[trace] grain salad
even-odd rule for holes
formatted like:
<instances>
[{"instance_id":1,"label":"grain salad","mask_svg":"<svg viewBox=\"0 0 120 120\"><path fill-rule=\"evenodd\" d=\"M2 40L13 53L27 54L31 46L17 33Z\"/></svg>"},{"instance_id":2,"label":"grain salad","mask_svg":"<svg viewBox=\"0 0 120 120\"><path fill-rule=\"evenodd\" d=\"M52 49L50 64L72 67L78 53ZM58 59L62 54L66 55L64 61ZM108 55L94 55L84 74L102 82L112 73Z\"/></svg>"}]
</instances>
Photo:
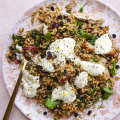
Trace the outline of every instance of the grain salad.
<instances>
[{"instance_id":1,"label":"grain salad","mask_svg":"<svg viewBox=\"0 0 120 120\"><path fill-rule=\"evenodd\" d=\"M59 119L66 116L69 117L74 114L75 118L79 116L78 111L84 112L84 110L89 108L96 103L101 99L106 101L114 93L113 88L114 85L113 76L117 74L117 71L120 67L117 63L119 54L119 51L114 48L113 39L117 36L114 34L110 36L109 30L109 26L103 26L104 21L105 20L90 13L85 13L84 8L87 4L87 3L80 7L80 11L72 11L73 4L67 4L65 9L61 9L56 3L46 5L46 8L40 7L40 9L32 13L31 19L32 27L29 29L20 28L18 34L13 34L12 37L13 41L9 47L9 53L6 54L8 62L18 64L22 67L25 58L29 61L24 70L22 79L21 84L22 89L25 96L31 98L35 98L38 102L42 104L49 109L49 111L53 113L55 119ZM92 114L92 110L88 110L88 115ZM48 115L46 111L44 111L44 115Z\"/></svg>"}]
</instances>

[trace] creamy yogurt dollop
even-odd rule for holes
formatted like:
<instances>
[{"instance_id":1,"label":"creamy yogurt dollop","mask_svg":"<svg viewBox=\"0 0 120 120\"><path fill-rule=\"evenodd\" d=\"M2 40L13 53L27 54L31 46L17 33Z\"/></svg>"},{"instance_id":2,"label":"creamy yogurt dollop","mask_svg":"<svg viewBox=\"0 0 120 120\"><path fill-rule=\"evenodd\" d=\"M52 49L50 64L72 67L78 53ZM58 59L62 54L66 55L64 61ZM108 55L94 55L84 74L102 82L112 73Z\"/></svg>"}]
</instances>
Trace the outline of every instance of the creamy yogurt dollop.
<instances>
[{"instance_id":1,"label":"creamy yogurt dollop","mask_svg":"<svg viewBox=\"0 0 120 120\"><path fill-rule=\"evenodd\" d=\"M51 61L47 60L47 58L43 58L43 60L40 56L36 56L32 59L33 63L34 61L36 65L38 65L42 67L44 71L49 72L55 72L54 67Z\"/></svg>"},{"instance_id":2,"label":"creamy yogurt dollop","mask_svg":"<svg viewBox=\"0 0 120 120\"><path fill-rule=\"evenodd\" d=\"M23 84L23 91L26 97L32 98L36 96L37 88L40 86L39 81L39 76L34 76L30 74L25 70L23 72L22 82Z\"/></svg>"},{"instance_id":3,"label":"creamy yogurt dollop","mask_svg":"<svg viewBox=\"0 0 120 120\"><path fill-rule=\"evenodd\" d=\"M53 101L57 100L61 100L65 102L66 103L70 104L70 103L74 102L75 98L76 100L76 95L74 91L73 91L71 86L67 83L63 86L59 86L53 90L52 95L52 99Z\"/></svg>"},{"instance_id":4,"label":"creamy yogurt dollop","mask_svg":"<svg viewBox=\"0 0 120 120\"><path fill-rule=\"evenodd\" d=\"M81 63L80 63L83 70L87 72L88 73L93 76L97 76L102 75L102 73L106 72L106 69L103 65L89 62L87 61L81 61Z\"/></svg>"},{"instance_id":5,"label":"creamy yogurt dollop","mask_svg":"<svg viewBox=\"0 0 120 120\"><path fill-rule=\"evenodd\" d=\"M82 88L86 86L88 82L88 73L86 72L82 72L77 76L76 77L76 78L74 82L75 84L78 88Z\"/></svg>"},{"instance_id":6,"label":"creamy yogurt dollop","mask_svg":"<svg viewBox=\"0 0 120 120\"><path fill-rule=\"evenodd\" d=\"M109 36L109 34L105 34L99 38L95 41L95 53L98 54L106 54L112 50L112 42Z\"/></svg>"}]
</instances>

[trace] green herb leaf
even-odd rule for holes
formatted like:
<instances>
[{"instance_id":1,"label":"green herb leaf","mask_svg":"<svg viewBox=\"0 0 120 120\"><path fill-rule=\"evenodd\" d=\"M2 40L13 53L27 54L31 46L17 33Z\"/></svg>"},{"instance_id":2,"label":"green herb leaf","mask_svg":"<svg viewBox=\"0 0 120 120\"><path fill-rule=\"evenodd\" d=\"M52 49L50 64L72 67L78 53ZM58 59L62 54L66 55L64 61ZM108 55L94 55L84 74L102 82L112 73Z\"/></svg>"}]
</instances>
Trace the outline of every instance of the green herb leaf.
<instances>
[{"instance_id":1,"label":"green herb leaf","mask_svg":"<svg viewBox=\"0 0 120 120\"><path fill-rule=\"evenodd\" d=\"M98 106L98 110L99 109L103 106L103 100L101 104L101 105Z\"/></svg>"},{"instance_id":2,"label":"green herb leaf","mask_svg":"<svg viewBox=\"0 0 120 120\"><path fill-rule=\"evenodd\" d=\"M81 29L79 29L80 34L83 38L84 35L84 31Z\"/></svg>"},{"instance_id":3,"label":"green herb leaf","mask_svg":"<svg viewBox=\"0 0 120 120\"><path fill-rule=\"evenodd\" d=\"M38 47L39 47L39 43L36 41L34 41L34 45Z\"/></svg>"},{"instance_id":4,"label":"green herb leaf","mask_svg":"<svg viewBox=\"0 0 120 120\"><path fill-rule=\"evenodd\" d=\"M103 100L107 100L111 95L111 94L105 92L104 94L103 92L102 98Z\"/></svg>"},{"instance_id":5,"label":"green herb leaf","mask_svg":"<svg viewBox=\"0 0 120 120\"><path fill-rule=\"evenodd\" d=\"M56 118L53 119L56 120Z\"/></svg>"},{"instance_id":6,"label":"green herb leaf","mask_svg":"<svg viewBox=\"0 0 120 120\"><path fill-rule=\"evenodd\" d=\"M23 46L24 44L25 38L22 36L17 35L13 34L12 37L12 38L15 42L16 39L17 41L16 45L17 43L19 46Z\"/></svg>"},{"instance_id":7,"label":"green herb leaf","mask_svg":"<svg viewBox=\"0 0 120 120\"><path fill-rule=\"evenodd\" d=\"M94 63L95 62L99 62L99 59L95 58L93 58Z\"/></svg>"},{"instance_id":8,"label":"green herb leaf","mask_svg":"<svg viewBox=\"0 0 120 120\"><path fill-rule=\"evenodd\" d=\"M45 36L46 41L50 43L51 39L51 32L48 32Z\"/></svg>"},{"instance_id":9,"label":"green herb leaf","mask_svg":"<svg viewBox=\"0 0 120 120\"><path fill-rule=\"evenodd\" d=\"M107 88L102 88L103 91L110 94L113 94L114 92L112 88L109 88L105 87Z\"/></svg>"},{"instance_id":10,"label":"green herb leaf","mask_svg":"<svg viewBox=\"0 0 120 120\"><path fill-rule=\"evenodd\" d=\"M58 104L58 102L54 101L52 101L52 96L50 95L45 101L45 106L50 109L54 109Z\"/></svg>"},{"instance_id":11,"label":"green herb leaf","mask_svg":"<svg viewBox=\"0 0 120 120\"><path fill-rule=\"evenodd\" d=\"M95 88L94 88L90 90L90 95L93 95L95 90L97 89Z\"/></svg>"},{"instance_id":12,"label":"green herb leaf","mask_svg":"<svg viewBox=\"0 0 120 120\"><path fill-rule=\"evenodd\" d=\"M42 11L40 11L40 14L42 14Z\"/></svg>"},{"instance_id":13,"label":"green herb leaf","mask_svg":"<svg viewBox=\"0 0 120 120\"><path fill-rule=\"evenodd\" d=\"M93 45L95 45L95 41L96 41L98 37L96 35L92 35L91 33L89 40L88 41Z\"/></svg>"},{"instance_id":14,"label":"green herb leaf","mask_svg":"<svg viewBox=\"0 0 120 120\"><path fill-rule=\"evenodd\" d=\"M41 39L41 35L37 35L39 34L35 35L36 39L36 40L40 40Z\"/></svg>"},{"instance_id":15,"label":"green herb leaf","mask_svg":"<svg viewBox=\"0 0 120 120\"><path fill-rule=\"evenodd\" d=\"M52 78L54 82L58 82L58 81L57 77L51 77L51 80Z\"/></svg>"},{"instance_id":16,"label":"green herb leaf","mask_svg":"<svg viewBox=\"0 0 120 120\"><path fill-rule=\"evenodd\" d=\"M110 79L106 80L109 82L107 83L111 83L111 80Z\"/></svg>"},{"instance_id":17,"label":"green herb leaf","mask_svg":"<svg viewBox=\"0 0 120 120\"><path fill-rule=\"evenodd\" d=\"M109 30L108 26L105 26L105 29L108 30Z\"/></svg>"},{"instance_id":18,"label":"green herb leaf","mask_svg":"<svg viewBox=\"0 0 120 120\"><path fill-rule=\"evenodd\" d=\"M113 61L112 65L113 63L113 68L114 69L110 70L110 72L112 75L116 75L117 73L116 65L116 61Z\"/></svg>"},{"instance_id":19,"label":"green herb leaf","mask_svg":"<svg viewBox=\"0 0 120 120\"><path fill-rule=\"evenodd\" d=\"M75 22L76 26L82 26L83 25L83 21L77 20Z\"/></svg>"},{"instance_id":20,"label":"green herb leaf","mask_svg":"<svg viewBox=\"0 0 120 120\"><path fill-rule=\"evenodd\" d=\"M80 9L80 10L78 11L83 12L83 8L86 7L84 6L88 4L86 2Z\"/></svg>"},{"instance_id":21,"label":"green herb leaf","mask_svg":"<svg viewBox=\"0 0 120 120\"><path fill-rule=\"evenodd\" d=\"M72 36L75 35L76 35L76 30L73 30L71 34Z\"/></svg>"}]
</instances>

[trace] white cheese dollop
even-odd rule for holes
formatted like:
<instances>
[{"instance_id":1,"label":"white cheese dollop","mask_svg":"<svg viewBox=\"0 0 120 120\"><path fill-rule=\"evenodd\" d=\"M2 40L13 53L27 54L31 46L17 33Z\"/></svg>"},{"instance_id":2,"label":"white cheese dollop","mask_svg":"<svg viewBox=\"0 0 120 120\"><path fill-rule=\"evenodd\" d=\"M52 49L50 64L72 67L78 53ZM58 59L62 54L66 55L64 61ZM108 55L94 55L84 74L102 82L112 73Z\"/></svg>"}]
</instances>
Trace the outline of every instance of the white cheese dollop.
<instances>
[{"instance_id":1,"label":"white cheese dollop","mask_svg":"<svg viewBox=\"0 0 120 120\"><path fill-rule=\"evenodd\" d=\"M45 36L48 32L48 26L44 24L43 33Z\"/></svg>"},{"instance_id":2,"label":"white cheese dollop","mask_svg":"<svg viewBox=\"0 0 120 120\"><path fill-rule=\"evenodd\" d=\"M81 63L80 63L83 70L84 70L88 73L93 76L97 76L102 75L102 73L106 72L106 68L102 65L101 64L97 64L85 61L81 61Z\"/></svg>"},{"instance_id":3,"label":"white cheese dollop","mask_svg":"<svg viewBox=\"0 0 120 120\"><path fill-rule=\"evenodd\" d=\"M41 57L40 56L36 56L31 60L34 62L36 63L34 64L41 66L42 67L44 71L51 72L55 72L54 67L51 62L52 61L50 61L45 58L41 59Z\"/></svg>"},{"instance_id":4,"label":"white cheese dollop","mask_svg":"<svg viewBox=\"0 0 120 120\"><path fill-rule=\"evenodd\" d=\"M112 49L112 42L110 38L109 39L109 34L105 34L99 38L95 41L95 53L98 54L105 54L111 51Z\"/></svg>"},{"instance_id":5,"label":"white cheese dollop","mask_svg":"<svg viewBox=\"0 0 120 120\"><path fill-rule=\"evenodd\" d=\"M23 84L23 91L26 97L32 98L36 96L37 88L40 86L39 81L39 76L33 76L29 74L25 69L23 72L22 82Z\"/></svg>"},{"instance_id":6,"label":"white cheese dollop","mask_svg":"<svg viewBox=\"0 0 120 120\"><path fill-rule=\"evenodd\" d=\"M20 47L17 43L16 45L16 49L21 52L22 52L23 49L21 45Z\"/></svg>"},{"instance_id":7,"label":"white cheese dollop","mask_svg":"<svg viewBox=\"0 0 120 120\"><path fill-rule=\"evenodd\" d=\"M46 55L48 51L52 53L53 56L54 54L57 58L53 61L57 63L57 64L64 63L65 65L66 61L66 58L68 58L73 62L75 63L73 64L81 65L83 69L84 70L90 74L90 75L95 76L101 75L104 71L105 73L106 68L102 65L100 64L90 63L92 62L81 61L79 57L76 56L74 52L74 48L76 43L74 39L70 38L66 38L62 39L59 39L52 43L51 44L46 52Z\"/></svg>"},{"instance_id":8,"label":"white cheese dollop","mask_svg":"<svg viewBox=\"0 0 120 120\"><path fill-rule=\"evenodd\" d=\"M74 82L75 84L78 88L82 88L86 86L88 82L88 73L86 72L82 72L77 76L76 77L76 78Z\"/></svg>"},{"instance_id":9,"label":"white cheese dollop","mask_svg":"<svg viewBox=\"0 0 120 120\"><path fill-rule=\"evenodd\" d=\"M76 43L74 39L70 38L66 38L62 39L59 39L52 43L51 44L46 52L46 55L49 50L52 54L53 55L57 56L57 60L55 60L59 63L64 63L64 65L66 61L65 58L67 58L72 59L76 57L74 53L74 48Z\"/></svg>"},{"instance_id":10,"label":"white cheese dollop","mask_svg":"<svg viewBox=\"0 0 120 120\"><path fill-rule=\"evenodd\" d=\"M66 83L65 86L59 86L53 90L52 95L52 99L53 101L57 100L61 100L64 101L64 102L69 104L75 101L76 97L74 90L73 92L71 85L70 87L68 83Z\"/></svg>"}]
</instances>

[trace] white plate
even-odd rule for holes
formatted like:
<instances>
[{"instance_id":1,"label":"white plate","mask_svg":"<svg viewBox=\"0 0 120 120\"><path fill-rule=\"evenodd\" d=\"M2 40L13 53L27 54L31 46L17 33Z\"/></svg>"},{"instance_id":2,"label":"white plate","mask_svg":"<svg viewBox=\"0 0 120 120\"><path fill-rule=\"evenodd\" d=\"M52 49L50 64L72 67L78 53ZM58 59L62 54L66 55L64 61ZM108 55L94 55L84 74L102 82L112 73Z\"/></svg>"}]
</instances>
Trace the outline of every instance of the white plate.
<instances>
[{"instance_id":1,"label":"white plate","mask_svg":"<svg viewBox=\"0 0 120 120\"><path fill-rule=\"evenodd\" d=\"M32 12L40 7L41 5L46 6L44 5L53 2L57 2L59 5L61 7L65 6L66 3L72 2L72 0L46 0L46 1L41 3L24 13L24 14L21 18L17 23L13 29L12 33L9 36L9 38L6 42L3 52L2 61L2 68L4 79L5 84L8 91L10 95L11 95L17 79L20 70L19 70L17 65L12 65L8 63L5 55L8 51L8 47L10 44L12 40L10 36L14 33L16 33L19 28L23 27L28 28L31 26L30 19ZM120 49L120 16L113 10L107 6L102 3L98 2L94 0L77 0L77 6L73 9L79 9L79 7L87 2L88 3L86 7L84 8L85 12L93 13L105 19L105 21L104 25L106 25L110 26L110 33L113 34L113 33L117 35L117 37L118 38L114 39L115 47ZM116 93L109 98L109 100L104 101L104 108L98 110L96 106L96 108L91 111L93 111L91 115L89 116L87 116L87 110L83 113L80 114L83 116L83 120L89 120L87 119L96 120L109 120L113 118L120 113L120 101L119 103L118 97L120 97L120 80L116 80L115 83L114 90ZM43 114L44 111L49 111L43 106L41 106L36 103L36 100L26 98L23 94L21 89L20 87L15 101L16 106L22 111L22 113L26 115L29 119L34 120L53 120L53 115L49 112L45 117ZM72 120L74 116L72 116L68 119L71 120ZM95 105L97 106L101 104L100 102ZM92 115L96 114L96 116L95 117ZM120 60L118 62L120 65ZM120 71L118 73L120 76ZM64 120L66 119L68 118L64 118Z\"/></svg>"}]
</instances>

